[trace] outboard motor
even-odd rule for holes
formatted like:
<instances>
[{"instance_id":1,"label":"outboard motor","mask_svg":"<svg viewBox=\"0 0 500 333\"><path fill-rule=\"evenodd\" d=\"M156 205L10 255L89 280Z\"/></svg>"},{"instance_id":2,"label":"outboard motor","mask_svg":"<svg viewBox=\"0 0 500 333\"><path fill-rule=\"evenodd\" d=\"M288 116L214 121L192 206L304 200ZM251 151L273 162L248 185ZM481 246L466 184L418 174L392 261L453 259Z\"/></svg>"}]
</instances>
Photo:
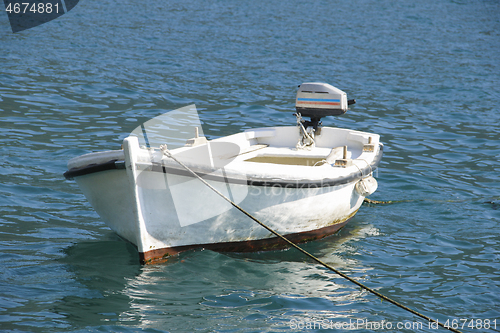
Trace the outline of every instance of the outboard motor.
<instances>
[{"instance_id":1,"label":"outboard motor","mask_svg":"<svg viewBox=\"0 0 500 333\"><path fill-rule=\"evenodd\" d=\"M303 136L297 145L297 150L314 146L314 136L320 134L321 118L327 116L335 116L344 114L348 109L348 105L354 104L356 100L347 100L346 93L327 83L312 82L300 84L296 99L297 123L301 128ZM311 120L303 120L302 117L309 117Z\"/></svg>"},{"instance_id":2,"label":"outboard motor","mask_svg":"<svg viewBox=\"0 0 500 333\"><path fill-rule=\"evenodd\" d=\"M348 105L354 104L356 100L347 100L347 96L346 93L327 83L314 83L304 83L299 86L296 98L296 111L303 117L310 117L311 121L305 121L304 123L305 127L312 126L316 130L321 118L327 116L343 115L348 109Z\"/></svg>"}]
</instances>

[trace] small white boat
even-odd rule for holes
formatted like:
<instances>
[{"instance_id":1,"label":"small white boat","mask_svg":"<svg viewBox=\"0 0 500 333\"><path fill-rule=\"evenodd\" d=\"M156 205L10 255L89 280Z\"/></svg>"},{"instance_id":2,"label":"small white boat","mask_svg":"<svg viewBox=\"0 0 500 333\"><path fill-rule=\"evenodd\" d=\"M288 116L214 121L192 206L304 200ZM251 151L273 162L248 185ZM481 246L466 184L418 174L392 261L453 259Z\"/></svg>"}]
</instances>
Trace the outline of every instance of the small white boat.
<instances>
[{"instance_id":1,"label":"small white boat","mask_svg":"<svg viewBox=\"0 0 500 333\"><path fill-rule=\"evenodd\" d=\"M209 141L198 133L183 146L171 149L169 144L170 153L194 171L215 188L265 224L294 242L314 240L334 233L344 226L357 212L365 197L376 190L377 184L372 175L382 157L382 145L377 134L321 126L320 117L345 113L349 104L345 93L330 85L322 83L305 83L300 86L296 100L297 126L257 128ZM275 249L285 247L285 243L240 212L164 153L152 138L163 138L161 129L178 126L176 131L183 134L188 128L178 119L182 112L161 122L149 121L123 140L123 150L98 152L76 157L69 161L65 177L76 181L93 208L114 232L137 247L142 263L157 262L182 251L194 248L204 248L220 251L253 251ZM301 116L310 117L310 121L303 121Z\"/></svg>"}]
</instances>

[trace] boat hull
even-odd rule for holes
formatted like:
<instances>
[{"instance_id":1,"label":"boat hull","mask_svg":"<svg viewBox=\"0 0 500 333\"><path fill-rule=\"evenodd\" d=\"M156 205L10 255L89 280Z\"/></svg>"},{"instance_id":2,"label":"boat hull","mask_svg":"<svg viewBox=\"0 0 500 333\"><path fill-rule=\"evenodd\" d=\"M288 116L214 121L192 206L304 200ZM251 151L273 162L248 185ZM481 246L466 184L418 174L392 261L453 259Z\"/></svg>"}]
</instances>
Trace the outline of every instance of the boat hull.
<instances>
[{"instance_id":1,"label":"boat hull","mask_svg":"<svg viewBox=\"0 0 500 333\"><path fill-rule=\"evenodd\" d=\"M153 188L137 186L138 206L132 192L126 170L110 170L102 172L94 173L76 178L77 183L93 207L110 228L120 236L137 246L142 263L153 263L183 251L198 248L204 248L222 252L226 251L247 252L280 249L287 246L284 242L250 219L234 207L225 207L226 202L208 188L195 178L167 175L177 178L177 183L198 182L202 187L192 184L183 187L184 193L174 193L179 198L184 198L191 208L176 206L172 196L172 191L164 182L165 174L151 171L142 174L142 178L149 178L148 183L157 185ZM291 242L301 242L319 239L337 232L341 228L353 217L363 202L363 198L354 191L354 182L349 184L327 187L286 188L274 186L256 186L236 184L230 184L231 192L237 198L239 192L244 192L247 196L238 204L269 227L288 238ZM203 218L204 213L210 207L217 207L216 215L194 223L186 223L186 217L178 214L192 212L191 222ZM211 185L220 188L221 184L211 180Z\"/></svg>"},{"instance_id":2,"label":"boat hull","mask_svg":"<svg viewBox=\"0 0 500 333\"><path fill-rule=\"evenodd\" d=\"M358 189L360 182L373 174L382 156L382 147L375 134L332 128L323 128L321 136L317 138L317 148L305 151L295 149L293 143L298 141L299 131L293 127L277 127L253 130L214 140L199 147L186 147L176 150L175 156L185 158L185 163L196 161L191 166L197 174L232 201L273 230L295 243L322 238L338 231L353 217L360 207L366 194ZM142 263L157 262L185 250L203 248L219 251L234 251L241 252L281 249L287 245L272 233L248 217L159 150L141 147L136 136L124 139L123 150L88 154L69 161L66 177L75 179L94 209L114 232L137 247ZM342 147L348 147L347 162L338 166L327 161L334 151ZM210 157L200 163L203 153Z\"/></svg>"},{"instance_id":3,"label":"boat hull","mask_svg":"<svg viewBox=\"0 0 500 333\"><path fill-rule=\"evenodd\" d=\"M201 248L219 252L238 252L242 253L249 252L268 251L284 249L289 246L285 241L277 237L255 240L214 243L201 244L171 247L148 251L143 253L139 252L141 263L158 263L167 260L170 256L178 254L185 251ZM285 238L296 244L306 242L318 240L334 234L347 224L351 218L347 218L345 221L336 223L326 227L315 230L285 235Z\"/></svg>"}]
</instances>

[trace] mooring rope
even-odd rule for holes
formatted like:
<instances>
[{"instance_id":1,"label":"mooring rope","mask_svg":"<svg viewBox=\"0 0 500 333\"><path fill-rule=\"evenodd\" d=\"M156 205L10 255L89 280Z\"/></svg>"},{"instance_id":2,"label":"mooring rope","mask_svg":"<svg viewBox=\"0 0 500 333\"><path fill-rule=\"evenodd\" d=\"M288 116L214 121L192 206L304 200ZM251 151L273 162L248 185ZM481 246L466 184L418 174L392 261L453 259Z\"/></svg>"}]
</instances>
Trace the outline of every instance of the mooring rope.
<instances>
[{"instance_id":1,"label":"mooring rope","mask_svg":"<svg viewBox=\"0 0 500 333\"><path fill-rule=\"evenodd\" d=\"M465 203L469 201L470 200L445 200L425 199L421 199L393 200L385 200L387 201L368 199L370 198L364 198L364 202L368 204L391 204L398 203L419 202L417 201L423 202L423 201L439 203ZM496 210L496 208L499 204L493 201L481 201L482 203L491 204ZM472 200L472 202L476 201L480 201L477 198L476 200Z\"/></svg>"},{"instance_id":2,"label":"mooring rope","mask_svg":"<svg viewBox=\"0 0 500 333\"><path fill-rule=\"evenodd\" d=\"M416 311L380 293L373 289L368 287L356 280L341 272L335 268L325 263L289 240L263 223L239 206L216 189L183 163L173 156L169 150L168 150L166 145L161 145L160 148L164 155L172 159L221 197L252 220L290 245L318 263L328 269L345 279L351 282L384 300L385 300L413 314L427 320L453 332L462 333L461 331L445 325L437 320L435 320Z\"/></svg>"},{"instance_id":3,"label":"mooring rope","mask_svg":"<svg viewBox=\"0 0 500 333\"><path fill-rule=\"evenodd\" d=\"M369 204L389 204L405 202L409 202L412 200L391 200L385 201L369 199L370 198L364 198L364 202L365 202Z\"/></svg>"}]
</instances>

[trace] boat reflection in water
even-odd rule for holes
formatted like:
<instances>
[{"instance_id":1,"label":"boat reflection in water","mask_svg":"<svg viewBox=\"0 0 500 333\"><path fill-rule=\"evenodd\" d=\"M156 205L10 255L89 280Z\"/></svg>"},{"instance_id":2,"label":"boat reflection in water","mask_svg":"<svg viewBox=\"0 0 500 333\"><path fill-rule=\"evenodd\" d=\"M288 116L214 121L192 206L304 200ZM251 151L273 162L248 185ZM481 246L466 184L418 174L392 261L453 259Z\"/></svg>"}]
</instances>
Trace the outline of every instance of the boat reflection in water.
<instances>
[{"instance_id":1,"label":"boat reflection in water","mask_svg":"<svg viewBox=\"0 0 500 333\"><path fill-rule=\"evenodd\" d=\"M290 319L348 320L358 314L351 304L362 304L367 294L334 274L310 262L294 249L244 254L193 250L171 258L163 264L139 266L135 248L109 233L107 239L100 241L80 242L65 250L66 256L59 261L79 286L77 295L64 297L54 305L54 313L61 314L60 321L64 321L69 327L95 327L112 324L137 328L167 330L173 328L191 331L213 328L237 329L243 327L258 330L264 321L274 328L288 327ZM369 270L363 267L351 256L358 251L350 244L364 238L378 234L378 229L359 221L348 226L340 233L320 241L307 243L304 247L326 262L362 281Z\"/></svg>"}]
</instances>

